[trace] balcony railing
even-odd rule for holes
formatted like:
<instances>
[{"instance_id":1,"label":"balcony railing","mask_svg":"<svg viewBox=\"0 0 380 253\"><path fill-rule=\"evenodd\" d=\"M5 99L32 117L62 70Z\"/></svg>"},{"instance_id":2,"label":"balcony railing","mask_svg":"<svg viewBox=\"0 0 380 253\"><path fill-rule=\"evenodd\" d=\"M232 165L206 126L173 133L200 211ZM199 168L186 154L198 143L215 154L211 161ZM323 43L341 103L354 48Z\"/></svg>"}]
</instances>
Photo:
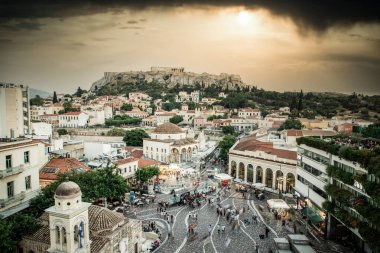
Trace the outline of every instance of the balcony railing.
<instances>
[{"instance_id":1,"label":"balcony railing","mask_svg":"<svg viewBox=\"0 0 380 253\"><path fill-rule=\"evenodd\" d=\"M3 208L7 206L17 202L23 200L26 196L25 192L22 192L6 199L0 199L0 208Z\"/></svg>"},{"instance_id":2,"label":"balcony railing","mask_svg":"<svg viewBox=\"0 0 380 253\"><path fill-rule=\"evenodd\" d=\"M23 172L25 168L25 165L23 164L20 165L15 167L8 168L4 170L0 170L0 178L4 178L12 175L18 174Z\"/></svg>"}]
</instances>

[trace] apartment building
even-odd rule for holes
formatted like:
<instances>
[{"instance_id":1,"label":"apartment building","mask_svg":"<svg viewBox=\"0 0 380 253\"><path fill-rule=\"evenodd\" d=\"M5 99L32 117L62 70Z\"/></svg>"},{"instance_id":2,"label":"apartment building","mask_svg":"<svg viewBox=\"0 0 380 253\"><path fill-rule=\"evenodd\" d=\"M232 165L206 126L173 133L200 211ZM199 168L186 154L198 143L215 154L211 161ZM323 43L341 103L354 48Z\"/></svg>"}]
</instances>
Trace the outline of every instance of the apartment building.
<instances>
[{"instance_id":1,"label":"apartment building","mask_svg":"<svg viewBox=\"0 0 380 253\"><path fill-rule=\"evenodd\" d=\"M29 87L22 85L7 84L1 83L0 86L0 138L16 138L20 136L24 136L30 133L30 117L29 94Z\"/></svg>"},{"instance_id":2,"label":"apartment building","mask_svg":"<svg viewBox=\"0 0 380 253\"><path fill-rule=\"evenodd\" d=\"M23 140L8 142L0 142L0 159L2 166L0 166L0 212L1 218L7 217L29 206L29 201L37 195L40 189L39 176L39 170L48 160L48 155L45 151L45 145L39 141L28 139L27 140Z\"/></svg>"},{"instance_id":3,"label":"apartment building","mask_svg":"<svg viewBox=\"0 0 380 253\"><path fill-rule=\"evenodd\" d=\"M298 139L298 149L296 173L296 183L295 190L299 197L298 205L308 208L307 216L316 228L326 235L330 239L346 240L354 244L364 252L373 252L370 245L373 238L380 238L380 232L379 219L380 211L377 193L380 189L380 179L374 175L369 173L370 169L365 167L359 162L366 157L376 156L373 151L361 149L343 144L340 145L319 139L308 137Z\"/></svg>"}]
</instances>

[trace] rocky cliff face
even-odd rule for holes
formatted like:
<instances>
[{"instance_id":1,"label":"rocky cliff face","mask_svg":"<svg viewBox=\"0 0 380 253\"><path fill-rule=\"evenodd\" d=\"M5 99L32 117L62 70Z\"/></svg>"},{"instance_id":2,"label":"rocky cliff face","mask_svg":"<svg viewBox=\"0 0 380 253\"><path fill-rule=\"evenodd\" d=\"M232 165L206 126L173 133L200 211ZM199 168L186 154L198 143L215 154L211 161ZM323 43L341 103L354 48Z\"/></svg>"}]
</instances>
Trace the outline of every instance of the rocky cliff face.
<instances>
[{"instance_id":1,"label":"rocky cliff face","mask_svg":"<svg viewBox=\"0 0 380 253\"><path fill-rule=\"evenodd\" d=\"M238 87L242 88L247 86L241 79L240 75L232 75L224 73L216 75L205 73L200 74L191 72L184 72L184 68L174 68L152 67L150 71L139 71L117 72L105 72L102 78L92 84L91 89L93 91L98 89L104 85L109 84L128 83L147 82L149 83L155 81L161 83L165 83L171 86L178 84L181 86L186 85L194 85L199 84L203 87L207 87L213 84L220 85L224 88L227 88L232 91Z\"/></svg>"}]
</instances>

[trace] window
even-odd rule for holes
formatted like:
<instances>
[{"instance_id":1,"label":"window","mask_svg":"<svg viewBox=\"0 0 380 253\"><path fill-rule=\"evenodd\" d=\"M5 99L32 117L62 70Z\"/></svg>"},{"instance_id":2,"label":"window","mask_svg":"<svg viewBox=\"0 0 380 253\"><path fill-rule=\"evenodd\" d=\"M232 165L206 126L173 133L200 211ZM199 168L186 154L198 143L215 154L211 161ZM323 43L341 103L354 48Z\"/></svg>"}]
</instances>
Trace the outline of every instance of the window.
<instances>
[{"instance_id":1,"label":"window","mask_svg":"<svg viewBox=\"0 0 380 253\"><path fill-rule=\"evenodd\" d=\"M131 172L131 166L129 166L129 172Z\"/></svg>"},{"instance_id":2,"label":"window","mask_svg":"<svg viewBox=\"0 0 380 253\"><path fill-rule=\"evenodd\" d=\"M7 155L6 158L6 168L11 168L12 166L12 156L11 155Z\"/></svg>"},{"instance_id":3,"label":"window","mask_svg":"<svg viewBox=\"0 0 380 253\"><path fill-rule=\"evenodd\" d=\"M13 197L14 195L14 181L9 182L7 184L7 188L8 198Z\"/></svg>"},{"instance_id":4,"label":"window","mask_svg":"<svg viewBox=\"0 0 380 253\"><path fill-rule=\"evenodd\" d=\"M29 160L30 157L29 156L29 151L25 151L24 154L24 163L29 163L30 158Z\"/></svg>"},{"instance_id":5,"label":"window","mask_svg":"<svg viewBox=\"0 0 380 253\"><path fill-rule=\"evenodd\" d=\"M26 190L31 189L31 176L30 175L26 177L25 178L25 186Z\"/></svg>"}]
</instances>

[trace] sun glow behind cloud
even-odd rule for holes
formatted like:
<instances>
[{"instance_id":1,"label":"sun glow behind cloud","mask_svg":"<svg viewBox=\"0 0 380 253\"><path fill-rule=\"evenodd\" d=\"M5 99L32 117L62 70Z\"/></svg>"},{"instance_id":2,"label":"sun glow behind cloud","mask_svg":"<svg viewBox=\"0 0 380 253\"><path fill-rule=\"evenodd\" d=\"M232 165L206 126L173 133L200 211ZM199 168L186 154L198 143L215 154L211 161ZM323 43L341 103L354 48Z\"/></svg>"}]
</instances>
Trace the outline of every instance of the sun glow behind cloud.
<instances>
[{"instance_id":1,"label":"sun glow behind cloud","mask_svg":"<svg viewBox=\"0 0 380 253\"><path fill-rule=\"evenodd\" d=\"M3 67L0 71L4 81L26 83L51 91L53 79L57 90L68 85L74 90L79 85L87 88L94 81L101 77L104 71L148 70L150 66L183 66L187 71L217 73L223 72L239 74L245 82L269 89L283 90L316 89L349 91L362 80L371 77L376 70L377 58L372 58L378 26L371 30L370 26L358 27L345 31L331 29L326 35L318 38L312 36L304 37L298 33L296 25L289 18L273 17L267 10L261 9L252 10L241 7L211 8L198 8L179 7L159 11L155 9L131 10L115 13L102 13L65 19L40 19L41 29L18 32L3 29L3 36L12 40L2 42L0 63ZM347 73L353 73L351 78L346 78Z\"/></svg>"}]
</instances>

